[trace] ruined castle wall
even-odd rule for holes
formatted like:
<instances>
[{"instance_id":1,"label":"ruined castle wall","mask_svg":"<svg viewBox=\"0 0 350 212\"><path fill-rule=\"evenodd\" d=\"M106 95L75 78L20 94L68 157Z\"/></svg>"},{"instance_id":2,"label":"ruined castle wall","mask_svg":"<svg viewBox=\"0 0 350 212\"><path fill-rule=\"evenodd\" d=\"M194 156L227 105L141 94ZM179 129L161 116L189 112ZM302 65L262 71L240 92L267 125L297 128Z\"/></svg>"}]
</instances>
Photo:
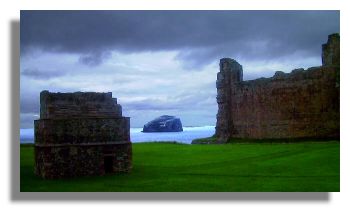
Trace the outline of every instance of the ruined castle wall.
<instances>
[{"instance_id":1,"label":"ruined castle wall","mask_svg":"<svg viewBox=\"0 0 350 212\"><path fill-rule=\"evenodd\" d=\"M339 137L339 88L337 82L339 69L335 67L319 67L306 70L296 70L289 74L277 74L272 78L247 81L236 83L232 86L232 96L230 111L232 115L231 124L231 138L255 138L259 139L266 138L318 138Z\"/></svg>"},{"instance_id":2,"label":"ruined castle wall","mask_svg":"<svg viewBox=\"0 0 350 212\"><path fill-rule=\"evenodd\" d=\"M116 99L112 97L112 92L106 93L83 92L69 93L50 93L47 91L43 91L40 95L40 100L41 104L40 111L40 115L41 119L58 119L67 118L82 117L99 118L122 117L122 110Z\"/></svg>"},{"instance_id":3,"label":"ruined castle wall","mask_svg":"<svg viewBox=\"0 0 350 212\"><path fill-rule=\"evenodd\" d=\"M232 89L230 89L234 84L243 80L243 70L241 65L236 61L232 59L228 58L224 58L220 60L220 71L217 75L216 88L217 86L217 98L218 108L216 128L216 136L219 137L219 140L224 142L230 137L231 133L231 129L233 128L232 123L232 113L231 109L232 101Z\"/></svg>"},{"instance_id":4,"label":"ruined castle wall","mask_svg":"<svg viewBox=\"0 0 350 212\"><path fill-rule=\"evenodd\" d=\"M322 46L322 66L310 68L306 70L301 69L297 69L288 74L278 71L273 77L247 81L243 81L241 76L243 72L242 67L237 61L229 58L224 58L220 60L220 71L217 76L217 96L218 110L216 128L216 136L219 142L225 142L232 138L251 138L255 139L276 138L339 138L340 134L340 61L339 34L333 34L328 37L328 42Z\"/></svg>"},{"instance_id":5,"label":"ruined castle wall","mask_svg":"<svg viewBox=\"0 0 350 212\"><path fill-rule=\"evenodd\" d=\"M74 119L48 119L36 120L34 121L35 129L35 139L37 145L54 144L73 144L96 143L112 143L119 142L130 141L130 117L120 117L118 118L108 118L100 119L102 118Z\"/></svg>"},{"instance_id":6,"label":"ruined castle wall","mask_svg":"<svg viewBox=\"0 0 350 212\"><path fill-rule=\"evenodd\" d=\"M49 179L73 177L83 176L102 175L106 174L105 169L105 159L106 155L111 158L112 168L112 173L126 172L130 171L132 164L132 151L130 142L117 145L113 144L107 145L99 145L95 144L89 145L67 145L47 146L39 145L35 147L35 171L36 175Z\"/></svg>"},{"instance_id":7,"label":"ruined castle wall","mask_svg":"<svg viewBox=\"0 0 350 212\"><path fill-rule=\"evenodd\" d=\"M322 47L322 65L325 66L340 66L340 39L339 34L331 34L333 35L329 35L327 43L323 44Z\"/></svg>"},{"instance_id":8,"label":"ruined castle wall","mask_svg":"<svg viewBox=\"0 0 350 212\"><path fill-rule=\"evenodd\" d=\"M40 119L34 121L35 141L35 173L39 176L50 179L94 175L103 175L107 173L129 172L132 166L132 148L130 140L130 117L122 117L121 106L117 104L116 98L112 98L112 93L95 93L91 92L85 93L81 92L71 93L51 93L47 91L43 91L40 95Z\"/></svg>"}]
</instances>

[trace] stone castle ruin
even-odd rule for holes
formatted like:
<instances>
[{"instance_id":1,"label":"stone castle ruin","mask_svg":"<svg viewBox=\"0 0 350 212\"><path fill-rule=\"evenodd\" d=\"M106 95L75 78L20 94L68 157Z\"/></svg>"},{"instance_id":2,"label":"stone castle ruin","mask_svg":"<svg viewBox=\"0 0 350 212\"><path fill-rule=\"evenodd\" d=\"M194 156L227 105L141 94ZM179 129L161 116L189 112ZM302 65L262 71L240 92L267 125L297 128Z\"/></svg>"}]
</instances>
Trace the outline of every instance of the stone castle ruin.
<instances>
[{"instance_id":1,"label":"stone castle ruin","mask_svg":"<svg viewBox=\"0 0 350 212\"><path fill-rule=\"evenodd\" d=\"M328 42L322 46L322 66L318 67L311 67L306 70L302 69L296 69L289 73L285 73L277 71L273 77L247 81L243 81L243 70L241 65L235 60L228 58L224 58L220 60L220 71L217 75L217 98L218 108L216 128L216 135L219 142L226 142L230 139L238 138L259 139L273 139L320 138L339 138L340 134L340 41L339 34L333 34L328 36Z\"/></svg>"},{"instance_id":2,"label":"stone castle ruin","mask_svg":"<svg viewBox=\"0 0 350 212\"><path fill-rule=\"evenodd\" d=\"M112 93L95 93L91 92L61 93L51 93L43 90L40 94L40 119L34 121L35 135L35 174L44 178L50 179L81 176L102 175L108 173L129 172L132 166L132 152L130 138L130 117L122 117L122 109L115 98L112 98Z\"/></svg>"}]
</instances>

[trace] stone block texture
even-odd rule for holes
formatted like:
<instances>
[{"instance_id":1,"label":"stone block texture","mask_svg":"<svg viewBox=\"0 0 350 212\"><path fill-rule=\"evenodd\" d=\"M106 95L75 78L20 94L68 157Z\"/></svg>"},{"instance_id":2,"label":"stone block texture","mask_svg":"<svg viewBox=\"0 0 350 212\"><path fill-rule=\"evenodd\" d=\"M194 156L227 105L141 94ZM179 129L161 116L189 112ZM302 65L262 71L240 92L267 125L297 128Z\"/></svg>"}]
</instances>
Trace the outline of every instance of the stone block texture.
<instances>
[{"instance_id":1,"label":"stone block texture","mask_svg":"<svg viewBox=\"0 0 350 212\"><path fill-rule=\"evenodd\" d=\"M120 105L118 105L116 99L112 97L112 93L97 93L89 92L85 93L81 92L71 93L51 93L47 91L42 91L40 95L40 119L34 121L35 133L35 171L36 175L49 179L74 177L96 175L103 175L107 173L130 172L132 165L132 152L130 138L130 118L126 117L122 117L122 110Z\"/></svg>"},{"instance_id":2,"label":"stone block texture","mask_svg":"<svg viewBox=\"0 0 350 212\"><path fill-rule=\"evenodd\" d=\"M339 138L340 132L340 89L339 34L333 34L328 37L328 42L322 46L322 58L323 64L319 67L313 67L306 70L302 69L298 69L294 70L290 73L284 73L278 70L273 77L246 81L242 81L242 67L237 61L227 58L220 59L220 71L217 76L217 96L218 110L216 128L216 134L218 141L223 143L232 138L267 139L272 138L278 139L285 138L291 139L300 138Z\"/></svg>"}]
</instances>

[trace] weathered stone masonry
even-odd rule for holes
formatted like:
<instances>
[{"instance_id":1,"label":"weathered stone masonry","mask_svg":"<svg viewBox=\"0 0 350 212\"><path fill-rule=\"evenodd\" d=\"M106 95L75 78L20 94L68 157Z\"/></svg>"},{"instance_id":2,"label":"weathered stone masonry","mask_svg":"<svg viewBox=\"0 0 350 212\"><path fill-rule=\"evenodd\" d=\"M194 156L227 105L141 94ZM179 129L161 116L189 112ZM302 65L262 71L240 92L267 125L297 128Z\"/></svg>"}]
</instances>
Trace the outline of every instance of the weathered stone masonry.
<instances>
[{"instance_id":1,"label":"weathered stone masonry","mask_svg":"<svg viewBox=\"0 0 350 212\"><path fill-rule=\"evenodd\" d=\"M103 175L107 173L129 172L132 166L132 152L130 138L130 119L127 117L122 117L122 110L120 105L118 105L116 99L112 97L112 93L95 93L91 92L85 93L81 92L71 93L51 93L47 91L43 91L40 95L40 119L34 121L35 133L35 173L39 176L50 179L57 178L94 175Z\"/></svg>"},{"instance_id":2,"label":"weathered stone masonry","mask_svg":"<svg viewBox=\"0 0 350 212\"><path fill-rule=\"evenodd\" d=\"M339 34L333 34L328 37L328 42L322 46L322 66L318 67L313 67L306 70L302 69L297 69L288 74L279 71L271 78L264 78L247 81L242 81L242 66L234 60L229 58L224 58L220 60L220 71L217 76L217 95L218 109L216 129L216 134L219 142L225 142L231 138L251 138L255 139L274 138L339 138L340 130L340 115L339 111L340 107L339 88L340 69Z\"/></svg>"}]
</instances>

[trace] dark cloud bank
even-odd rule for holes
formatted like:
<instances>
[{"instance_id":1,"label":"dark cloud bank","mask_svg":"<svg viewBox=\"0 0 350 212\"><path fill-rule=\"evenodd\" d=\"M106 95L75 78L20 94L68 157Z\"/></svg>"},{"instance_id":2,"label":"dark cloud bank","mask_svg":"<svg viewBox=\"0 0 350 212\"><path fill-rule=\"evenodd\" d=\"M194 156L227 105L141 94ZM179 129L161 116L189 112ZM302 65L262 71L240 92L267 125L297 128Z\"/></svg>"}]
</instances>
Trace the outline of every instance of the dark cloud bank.
<instances>
[{"instance_id":1,"label":"dark cloud bank","mask_svg":"<svg viewBox=\"0 0 350 212\"><path fill-rule=\"evenodd\" d=\"M78 62L88 69L103 64L104 60L111 57L111 52L116 51L124 54L133 53L165 51L177 51L176 59L180 61L184 68L191 70L201 70L204 66L224 57L229 57L249 61L278 60L285 57L290 61L313 57L320 58L321 50L321 44L325 43L328 35L340 31L339 20L340 11L21 11L20 30L21 61L28 56L35 57L36 52L47 53L69 53L77 54ZM41 89L45 84L45 89L54 90L51 83L43 84L42 81L48 81L65 75L67 71L81 72L86 71L77 69L71 70L64 66L53 64L47 68L41 69L35 66L21 67L21 80L34 80L23 84L33 89L21 89L21 127L32 127L33 120L39 112L39 101L38 96ZM188 113L189 109L208 111L201 116L208 115L215 121L216 106L215 99L215 84L201 92L187 96L180 96L174 99L171 93L172 100L162 101L152 98L123 104L125 108L147 114L151 111L162 111L180 110ZM72 91L63 87L59 87L59 92ZM199 85L200 79L194 79ZM57 61L62 58L57 54ZM163 58L153 58L158 61ZM41 84L34 83L41 80ZM193 116L192 118L201 119Z\"/></svg>"},{"instance_id":2,"label":"dark cloud bank","mask_svg":"<svg viewBox=\"0 0 350 212\"><path fill-rule=\"evenodd\" d=\"M37 48L47 51L75 53L81 54L80 62L87 65L95 66L101 63L111 49L126 53L149 51L174 50L180 51L176 58L183 62L185 67L192 68L199 68L221 57L238 57L252 59L272 59L285 56L297 51L307 56L320 54L320 44L325 42L327 35L339 31L339 11L21 11L21 52L23 56L33 49Z\"/></svg>"}]
</instances>

